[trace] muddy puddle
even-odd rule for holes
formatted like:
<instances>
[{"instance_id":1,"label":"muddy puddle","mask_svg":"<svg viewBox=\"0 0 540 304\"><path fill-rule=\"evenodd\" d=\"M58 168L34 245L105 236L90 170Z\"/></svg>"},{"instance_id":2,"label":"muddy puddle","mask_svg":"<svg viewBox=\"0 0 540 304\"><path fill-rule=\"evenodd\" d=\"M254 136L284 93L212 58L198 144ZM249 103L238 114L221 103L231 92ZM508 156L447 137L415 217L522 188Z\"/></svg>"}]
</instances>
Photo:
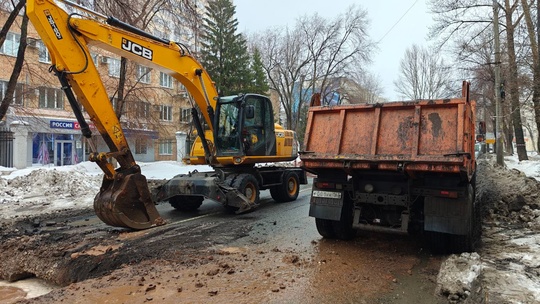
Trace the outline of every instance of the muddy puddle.
<instances>
[{"instance_id":1,"label":"muddy puddle","mask_svg":"<svg viewBox=\"0 0 540 304\"><path fill-rule=\"evenodd\" d=\"M32 279L20 280L15 282L11 282L0 280L0 303L7 304L11 304L23 299L28 299L38 297L47 294L53 290L57 288L57 287L42 280L34 278L30 278Z\"/></svg>"}]
</instances>

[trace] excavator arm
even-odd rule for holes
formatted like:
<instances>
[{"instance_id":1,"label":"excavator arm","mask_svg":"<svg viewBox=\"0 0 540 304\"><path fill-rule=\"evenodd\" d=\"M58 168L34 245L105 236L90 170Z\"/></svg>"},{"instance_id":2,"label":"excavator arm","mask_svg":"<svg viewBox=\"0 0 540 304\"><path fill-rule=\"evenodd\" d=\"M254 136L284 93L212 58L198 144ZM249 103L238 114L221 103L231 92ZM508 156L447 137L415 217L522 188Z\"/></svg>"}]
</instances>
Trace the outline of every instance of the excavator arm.
<instances>
[{"instance_id":1,"label":"excavator arm","mask_svg":"<svg viewBox=\"0 0 540 304\"><path fill-rule=\"evenodd\" d=\"M69 14L52 0L27 0L27 15L50 52L52 63L51 69L57 76L79 122L84 136L90 138L91 132L81 112L79 103L83 106L111 151L98 153L93 146L90 160L97 163L104 173L102 186L94 201L94 208L99 218L108 225L138 229L145 229L163 223L152 200L145 178L135 161L98 71L92 61L88 47L93 45L168 74L182 83L190 93L211 131L213 127L213 110L216 104L217 92L210 78L202 66L188 53L187 49L176 43L167 41L134 28L113 18L104 16L68 1L60 1L85 12L85 16L75 13ZM207 143L200 122L198 130L203 143ZM116 169L108 160L114 157L120 166ZM209 148L205 147L208 159L210 158Z\"/></svg>"}]
</instances>

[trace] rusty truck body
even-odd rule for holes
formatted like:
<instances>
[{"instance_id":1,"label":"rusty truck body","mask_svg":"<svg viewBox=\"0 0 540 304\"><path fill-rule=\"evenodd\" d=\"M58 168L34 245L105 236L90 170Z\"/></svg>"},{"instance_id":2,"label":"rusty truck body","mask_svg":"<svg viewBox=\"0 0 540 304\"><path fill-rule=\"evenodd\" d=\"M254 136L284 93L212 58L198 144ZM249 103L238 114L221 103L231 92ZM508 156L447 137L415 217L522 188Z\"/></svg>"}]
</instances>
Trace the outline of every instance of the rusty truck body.
<instances>
[{"instance_id":1,"label":"rusty truck body","mask_svg":"<svg viewBox=\"0 0 540 304\"><path fill-rule=\"evenodd\" d=\"M469 99L469 82L463 82L462 98L434 100L422 100L373 104L361 104L326 107L316 106L309 109L303 150L301 154L302 168L316 175L314 179L309 215L314 217L318 231L325 238L351 239L358 229L423 235L433 251L446 252L457 252L472 251L480 237L480 210L475 201L476 164L474 151L475 139L475 102Z\"/></svg>"}]
</instances>

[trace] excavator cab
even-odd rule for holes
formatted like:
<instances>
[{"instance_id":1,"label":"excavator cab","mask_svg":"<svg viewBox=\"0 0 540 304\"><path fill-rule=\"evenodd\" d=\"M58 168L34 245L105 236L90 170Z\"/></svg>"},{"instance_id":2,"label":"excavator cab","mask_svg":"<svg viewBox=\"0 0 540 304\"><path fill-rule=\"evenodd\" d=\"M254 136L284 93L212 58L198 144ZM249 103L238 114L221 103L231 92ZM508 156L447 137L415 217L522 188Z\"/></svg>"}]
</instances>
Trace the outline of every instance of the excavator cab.
<instances>
[{"instance_id":1,"label":"excavator cab","mask_svg":"<svg viewBox=\"0 0 540 304\"><path fill-rule=\"evenodd\" d=\"M214 136L217 156L265 156L276 155L276 140L274 126L272 106L270 100L265 96L253 94L244 95L220 97L217 103L216 110L215 123Z\"/></svg>"}]
</instances>

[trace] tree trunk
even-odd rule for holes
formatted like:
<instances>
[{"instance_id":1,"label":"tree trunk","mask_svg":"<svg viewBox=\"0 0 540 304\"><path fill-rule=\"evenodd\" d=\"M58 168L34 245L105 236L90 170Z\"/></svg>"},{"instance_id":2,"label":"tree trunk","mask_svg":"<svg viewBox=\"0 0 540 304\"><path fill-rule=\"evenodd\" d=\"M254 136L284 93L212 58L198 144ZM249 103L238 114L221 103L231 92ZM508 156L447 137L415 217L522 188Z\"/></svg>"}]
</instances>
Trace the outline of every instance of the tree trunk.
<instances>
[{"instance_id":1,"label":"tree trunk","mask_svg":"<svg viewBox=\"0 0 540 304\"><path fill-rule=\"evenodd\" d=\"M20 41L17 56L13 70L6 89L5 96L0 105L0 122L4 118L10 105L13 100L18 78L22 69L24 61L25 52L27 44L27 34L28 18L26 14L22 18Z\"/></svg>"},{"instance_id":2,"label":"tree trunk","mask_svg":"<svg viewBox=\"0 0 540 304\"><path fill-rule=\"evenodd\" d=\"M117 90L117 101L115 110L118 120L121 120L120 119L123 114L125 106L125 88L127 69L127 58L121 57L120 66L120 76L118 85Z\"/></svg>"},{"instance_id":3,"label":"tree trunk","mask_svg":"<svg viewBox=\"0 0 540 304\"><path fill-rule=\"evenodd\" d=\"M18 2L18 3L14 8L14 9L10 14L6 22L0 31L0 47L4 42L8 32L19 13L22 8L23 7L24 7L26 1L22 0Z\"/></svg>"},{"instance_id":4,"label":"tree trunk","mask_svg":"<svg viewBox=\"0 0 540 304\"><path fill-rule=\"evenodd\" d=\"M532 100L534 107L536 128L540 131L540 55L538 47L538 41L540 38L540 31L535 31L535 27L531 15L531 9L527 0L520 0L523 7L524 17L531 46L531 50L533 63L533 87ZM537 151L540 151L540 137L536 137L538 138L532 141L537 143L534 145ZM537 0L537 14L540 13L540 0ZM529 130L530 135L532 140L534 138L534 134ZM537 15L538 21L540 21L540 15ZM540 132L538 132L539 136L540 136Z\"/></svg>"},{"instance_id":5,"label":"tree trunk","mask_svg":"<svg viewBox=\"0 0 540 304\"><path fill-rule=\"evenodd\" d=\"M505 0L506 16L506 20L508 63L509 72L507 81L508 93L507 95L510 100L512 121L516 143L516 147L519 161L528 160L521 117L519 96L517 64L515 51L514 38L514 25L512 21L512 14L513 10L510 6L509 0Z\"/></svg>"}]
</instances>

